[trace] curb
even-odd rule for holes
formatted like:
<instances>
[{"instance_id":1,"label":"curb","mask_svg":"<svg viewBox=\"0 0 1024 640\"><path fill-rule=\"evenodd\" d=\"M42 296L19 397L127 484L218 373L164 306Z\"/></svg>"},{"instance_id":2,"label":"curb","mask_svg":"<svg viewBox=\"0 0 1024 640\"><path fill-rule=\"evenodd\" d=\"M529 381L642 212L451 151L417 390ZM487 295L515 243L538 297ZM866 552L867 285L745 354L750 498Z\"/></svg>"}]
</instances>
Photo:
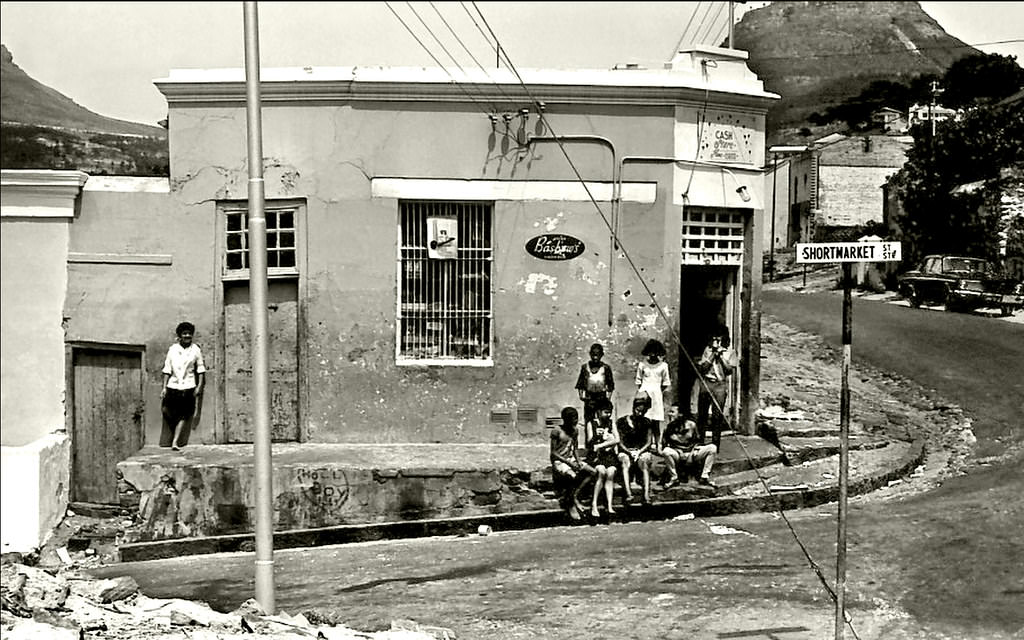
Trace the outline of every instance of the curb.
<instances>
[{"instance_id":1,"label":"curb","mask_svg":"<svg viewBox=\"0 0 1024 640\"><path fill-rule=\"evenodd\" d=\"M485 524L495 531L512 531L572 524L561 509L543 509L535 511L369 524L347 525L274 533L273 540L275 550L393 539L448 535L466 535ZM837 485L805 490L753 497L729 496L655 503L614 521L648 521L669 519L682 514L693 514L696 518L762 511L790 510L817 506L838 500L839 489ZM254 548L254 534L231 535L123 544L119 549L120 562L132 562L217 553L252 552ZM924 441L915 441L892 469L862 478L848 485L848 496L864 495L908 474L923 462L925 454Z\"/></svg>"}]
</instances>

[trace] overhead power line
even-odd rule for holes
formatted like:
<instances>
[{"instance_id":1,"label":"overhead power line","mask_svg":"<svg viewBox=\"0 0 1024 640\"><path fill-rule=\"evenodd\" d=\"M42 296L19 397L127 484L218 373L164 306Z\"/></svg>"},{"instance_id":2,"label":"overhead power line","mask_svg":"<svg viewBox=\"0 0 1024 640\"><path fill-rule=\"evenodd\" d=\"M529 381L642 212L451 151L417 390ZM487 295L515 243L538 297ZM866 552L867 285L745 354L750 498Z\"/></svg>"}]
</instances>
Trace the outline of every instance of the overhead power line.
<instances>
[{"instance_id":1,"label":"overhead power line","mask_svg":"<svg viewBox=\"0 0 1024 640\"><path fill-rule=\"evenodd\" d=\"M429 3L439 18L444 24L455 39L478 67L482 70L487 77L498 90L508 101L512 102L514 100L505 91L500 84L495 81L487 70L480 62L455 31L436 6L434 2Z\"/></svg>"},{"instance_id":2,"label":"overhead power line","mask_svg":"<svg viewBox=\"0 0 1024 640\"><path fill-rule=\"evenodd\" d=\"M442 70L444 70L454 84L475 104L480 108L482 103L476 99L473 95L468 92L463 83L457 81L447 68L422 41L416 34L395 10L392 6L390 2L384 2L387 7L407 31ZM491 114L487 109L485 104L481 110L485 115L490 116Z\"/></svg>"},{"instance_id":3,"label":"overhead power line","mask_svg":"<svg viewBox=\"0 0 1024 640\"><path fill-rule=\"evenodd\" d=\"M708 23L703 35L701 37L701 29L699 26L694 42L699 44L704 42L707 37L711 34L711 31L721 15L727 3L725 2L719 2L717 10ZM702 22L701 28L702 27L704 26Z\"/></svg>"}]
</instances>

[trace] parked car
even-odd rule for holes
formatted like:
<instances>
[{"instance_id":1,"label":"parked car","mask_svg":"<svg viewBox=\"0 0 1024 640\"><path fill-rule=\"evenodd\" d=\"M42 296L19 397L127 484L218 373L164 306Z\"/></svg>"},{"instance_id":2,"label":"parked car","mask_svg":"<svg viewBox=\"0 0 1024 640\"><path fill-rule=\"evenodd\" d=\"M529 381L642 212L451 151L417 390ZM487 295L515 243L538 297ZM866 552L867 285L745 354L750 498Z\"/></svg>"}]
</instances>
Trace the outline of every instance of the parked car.
<instances>
[{"instance_id":1,"label":"parked car","mask_svg":"<svg viewBox=\"0 0 1024 640\"><path fill-rule=\"evenodd\" d=\"M900 292L914 308L924 304L945 304L948 311L969 310L984 307L998 308L1004 316L1024 307L1024 283L1003 276L991 262L978 258L939 254L927 256L919 269L909 271L898 278Z\"/></svg>"}]
</instances>

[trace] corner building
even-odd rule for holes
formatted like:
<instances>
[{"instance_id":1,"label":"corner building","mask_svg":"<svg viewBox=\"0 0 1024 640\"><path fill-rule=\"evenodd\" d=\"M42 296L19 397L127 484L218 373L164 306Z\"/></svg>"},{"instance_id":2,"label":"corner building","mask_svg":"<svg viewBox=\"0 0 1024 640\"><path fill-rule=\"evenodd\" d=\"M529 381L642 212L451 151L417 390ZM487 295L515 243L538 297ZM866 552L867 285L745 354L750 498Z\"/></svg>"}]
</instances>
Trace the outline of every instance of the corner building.
<instances>
[{"instance_id":1,"label":"corner building","mask_svg":"<svg viewBox=\"0 0 1024 640\"><path fill-rule=\"evenodd\" d=\"M508 69L451 77L442 69L356 68L263 69L262 116L268 233L271 419L275 441L339 443L541 443L564 405L580 405L573 385L590 343L601 342L616 376L616 413L624 413L633 394L635 364L647 339L660 338L669 349L674 385L666 401L686 406L694 376L685 352L696 359L713 325L726 323L742 361L730 407L741 432L753 433L758 386L765 113L774 98L747 67L744 52L713 47L682 51L665 69L519 70L524 84ZM146 443L158 440L160 366L178 320L194 321L208 368L203 424L191 443L251 443L249 298L245 84L242 70L175 70L155 83L169 102L170 177L167 193L96 194L109 202L84 207L70 234L74 255L111 255L126 250L163 258L112 270L87 261L70 270L65 311L68 343L102 350L104 344L141 352ZM99 293L115 289L119 302Z\"/></svg>"}]
</instances>

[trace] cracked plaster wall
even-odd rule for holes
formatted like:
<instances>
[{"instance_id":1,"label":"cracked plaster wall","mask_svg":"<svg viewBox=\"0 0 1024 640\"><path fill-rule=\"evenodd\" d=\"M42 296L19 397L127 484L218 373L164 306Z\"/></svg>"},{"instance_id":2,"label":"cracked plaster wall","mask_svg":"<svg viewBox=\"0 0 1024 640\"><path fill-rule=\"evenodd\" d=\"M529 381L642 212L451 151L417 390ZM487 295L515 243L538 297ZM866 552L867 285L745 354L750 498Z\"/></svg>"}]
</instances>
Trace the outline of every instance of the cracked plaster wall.
<instances>
[{"instance_id":1,"label":"cracked plaster wall","mask_svg":"<svg viewBox=\"0 0 1024 640\"><path fill-rule=\"evenodd\" d=\"M590 202L498 201L493 212L494 366L488 368L395 366L397 200L370 198L371 177L411 177L572 180L576 177L555 145L537 145L527 151L493 130L485 116L467 107L373 104L360 106L267 106L263 111L265 198L305 200L304 296L300 303L300 334L306 383L303 423L305 438L314 442L538 442L547 436L542 422L566 404L579 404L573 384L590 342L602 341L619 384L616 404L623 407L634 391L632 380L637 355L648 337L666 338L665 325L620 251L610 256L608 230ZM174 257L170 267L72 265L67 307L69 339L113 341L147 346L147 442L155 443L160 427L158 392L162 359L178 320L188 318L197 324L197 340L207 355L209 390L218 389L220 260L216 254L216 203L248 197L244 107L173 107L170 114L171 194L88 193L73 235L71 251L156 253ZM678 287L677 252L679 213L663 185L654 204L625 203L621 231L624 245L669 313ZM586 113L566 111L555 119L562 133L597 133L615 138L618 154L671 154L673 110L603 108ZM541 261L524 252L525 241L542 233L568 233L586 242L585 254L565 262ZM587 180L606 181L611 172L611 154L595 144L570 147L574 161ZM490 424L492 409L539 408L539 424ZM628 180L670 182L669 168L632 167ZM223 410L216 397L207 397L203 415L208 426ZM608 326L609 266L614 262L613 325ZM216 437L212 428L201 428L192 441L209 442Z\"/></svg>"}]
</instances>

